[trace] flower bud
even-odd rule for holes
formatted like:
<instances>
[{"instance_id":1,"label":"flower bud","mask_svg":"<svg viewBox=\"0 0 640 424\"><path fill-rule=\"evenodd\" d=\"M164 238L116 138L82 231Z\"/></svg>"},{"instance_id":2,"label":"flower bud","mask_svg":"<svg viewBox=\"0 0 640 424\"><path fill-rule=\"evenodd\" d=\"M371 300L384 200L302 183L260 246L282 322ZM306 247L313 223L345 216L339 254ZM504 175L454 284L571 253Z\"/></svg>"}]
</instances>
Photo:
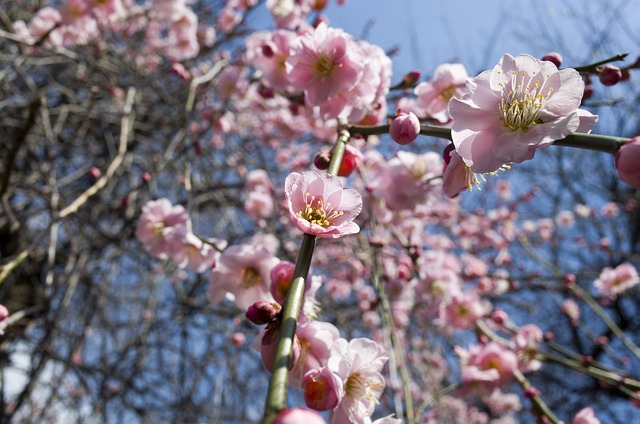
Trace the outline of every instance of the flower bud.
<instances>
[{"instance_id":1,"label":"flower bud","mask_svg":"<svg viewBox=\"0 0 640 424\"><path fill-rule=\"evenodd\" d=\"M593 96L594 90L593 86L590 84L586 84L584 88L583 94L581 102L583 102L587 100Z\"/></svg>"},{"instance_id":2,"label":"flower bud","mask_svg":"<svg viewBox=\"0 0 640 424\"><path fill-rule=\"evenodd\" d=\"M350 145L347 145L344 153L343 158L338 171L338 176L342 176L347 177L351 175L355 169L361 165L364 160L362 153L356 148Z\"/></svg>"},{"instance_id":3,"label":"flower bud","mask_svg":"<svg viewBox=\"0 0 640 424\"><path fill-rule=\"evenodd\" d=\"M264 301L258 301L249 307L245 315L251 322L257 325L261 325L266 324L276 319L280 313L282 308L280 304Z\"/></svg>"},{"instance_id":4,"label":"flower bud","mask_svg":"<svg viewBox=\"0 0 640 424\"><path fill-rule=\"evenodd\" d=\"M389 132L393 140L399 144L404 145L411 143L415 140L420 132L420 122L416 115L412 112L405 112L399 111L398 113L391 123Z\"/></svg>"},{"instance_id":5,"label":"flower bud","mask_svg":"<svg viewBox=\"0 0 640 424\"><path fill-rule=\"evenodd\" d=\"M270 291L275 300L280 303L283 303L285 299L292 280L295 267L293 263L286 261L282 261L273 267L270 273Z\"/></svg>"},{"instance_id":6,"label":"flower bud","mask_svg":"<svg viewBox=\"0 0 640 424\"><path fill-rule=\"evenodd\" d=\"M91 180L94 181L100 178L101 176L101 171L99 168L95 167L91 167L88 172L88 175Z\"/></svg>"},{"instance_id":7,"label":"flower bud","mask_svg":"<svg viewBox=\"0 0 640 424\"><path fill-rule=\"evenodd\" d=\"M421 74L420 71L416 70L412 70L403 76L402 83L403 85L408 86L412 86L416 84L420 78Z\"/></svg>"},{"instance_id":8,"label":"flower bud","mask_svg":"<svg viewBox=\"0 0 640 424\"><path fill-rule=\"evenodd\" d=\"M601 83L606 86L611 86L617 84L622 78L622 73L619 67L608 64L599 68L598 71L599 78Z\"/></svg>"},{"instance_id":9,"label":"flower bud","mask_svg":"<svg viewBox=\"0 0 640 424\"><path fill-rule=\"evenodd\" d=\"M261 341L261 357L264 367L270 372L272 372L274 364L277 347L279 336L279 326L270 326L266 330ZM301 348L299 338L295 336L292 350L292 354L289 366L289 370L292 369L300 356Z\"/></svg>"},{"instance_id":10,"label":"flower bud","mask_svg":"<svg viewBox=\"0 0 640 424\"><path fill-rule=\"evenodd\" d=\"M340 379L327 368L323 367L318 369L313 369L309 371L303 376L302 387L304 391L304 398L307 406L318 411L323 411L335 408L341 401L343 394L342 380Z\"/></svg>"},{"instance_id":11,"label":"flower bud","mask_svg":"<svg viewBox=\"0 0 640 424\"><path fill-rule=\"evenodd\" d=\"M633 138L619 149L615 156L615 166L619 176L622 180L636 189L640 189L640 161L637 159L640 158L640 136Z\"/></svg>"},{"instance_id":12,"label":"flower bud","mask_svg":"<svg viewBox=\"0 0 640 424\"><path fill-rule=\"evenodd\" d=\"M558 69L561 65L563 60L562 56L559 53L555 52L550 52L543 56L542 59L544 61L548 61L553 63Z\"/></svg>"},{"instance_id":13,"label":"flower bud","mask_svg":"<svg viewBox=\"0 0 640 424\"><path fill-rule=\"evenodd\" d=\"M320 416L317 412L301 408L297 408L293 409L289 409L281 411L272 423L274 424L297 424L301 423L310 424L326 424L325 420Z\"/></svg>"},{"instance_id":14,"label":"flower bud","mask_svg":"<svg viewBox=\"0 0 640 424\"><path fill-rule=\"evenodd\" d=\"M327 170L330 164L331 157L330 153L323 151L319 152L318 152L314 158L313 162L315 167L320 170Z\"/></svg>"}]
</instances>

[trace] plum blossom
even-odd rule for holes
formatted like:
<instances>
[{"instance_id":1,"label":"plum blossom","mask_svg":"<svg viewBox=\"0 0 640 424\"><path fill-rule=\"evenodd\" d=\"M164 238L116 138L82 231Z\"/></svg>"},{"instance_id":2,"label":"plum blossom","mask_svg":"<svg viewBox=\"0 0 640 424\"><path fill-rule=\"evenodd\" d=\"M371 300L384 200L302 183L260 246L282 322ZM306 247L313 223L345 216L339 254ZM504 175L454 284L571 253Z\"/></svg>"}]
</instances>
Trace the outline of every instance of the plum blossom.
<instances>
[{"instance_id":1,"label":"plum blossom","mask_svg":"<svg viewBox=\"0 0 640 424\"><path fill-rule=\"evenodd\" d=\"M0 335L4 335L4 329L7 327L8 323L8 319L10 314L9 311L4 305L0 304Z\"/></svg>"},{"instance_id":2,"label":"plum blossom","mask_svg":"<svg viewBox=\"0 0 640 424\"><path fill-rule=\"evenodd\" d=\"M634 266L628 263L623 263L615 268L605 267L602 271L598 279L594 280L594 287L596 287L602 295L607 296L612 299L615 299L618 295L639 284L640 282L640 277Z\"/></svg>"},{"instance_id":3,"label":"plum blossom","mask_svg":"<svg viewBox=\"0 0 640 424\"><path fill-rule=\"evenodd\" d=\"M585 407L576 414L570 424L600 424L600 420L596 417L592 407Z\"/></svg>"},{"instance_id":4,"label":"plum blossom","mask_svg":"<svg viewBox=\"0 0 640 424\"><path fill-rule=\"evenodd\" d=\"M417 96L416 105L424 111L426 115L439 122L444 123L448 122L451 118L448 111L448 105L451 98L460 97L465 86L468 75L464 65L460 64L442 64L435 69L434 76L431 81L419 83L416 87L413 93Z\"/></svg>"},{"instance_id":5,"label":"plum blossom","mask_svg":"<svg viewBox=\"0 0 640 424\"><path fill-rule=\"evenodd\" d=\"M343 381L335 374L325 367L317 369L313 369L307 372L304 376L302 384L306 406L318 411L324 411L335 408L341 402L344 392Z\"/></svg>"},{"instance_id":6,"label":"plum blossom","mask_svg":"<svg viewBox=\"0 0 640 424\"><path fill-rule=\"evenodd\" d=\"M209 279L209 288L207 294L209 301L213 304L219 303L227 293L232 295L237 306L242 309L246 309L259 300L274 301L269 289L270 283L270 271L280 261L263 247L247 244L241 244L230 247L223 252L215 268L211 273Z\"/></svg>"},{"instance_id":7,"label":"plum blossom","mask_svg":"<svg viewBox=\"0 0 640 424\"><path fill-rule=\"evenodd\" d=\"M461 377L462 381L467 389L471 390L475 389L481 393L490 393L494 388L503 386L510 382L518 366L517 355L496 342L489 342L489 343L473 346L467 351L459 347L454 348L461 360L462 366Z\"/></svg>"},{"instance_id":8,"label":"plum blossom","mask_svg":"<svg viewBox=\"0 0 640 424\"><path fill-rule=\"evenodd\" d=\"M317 321L306 321L297 326L296 331L296 335L300 342L301 349L299 358L290 374L290 384L294 387L299 386L302 381L304 376L311 370L325 367L330 356L332 346L335 340L339 340L340 336L338 328L329 322Z\"/></svg>"},{"instance_id":9,"label":"plum blossom","mask_svg":"<svg viewBox=\"0 0 640 424\"><path fill-rule=\"evenodd\" d=\"M323 238L336 238L346 235L358 233L361 228L353 221L362 210L362 200L359 193L351 189L344 189L338 177L324 173L320 174L314 171L309 171L301 174L292 172L285 180L285 194L291 220L297 228L306 233Z\"/></svg>"},{"instance_id":10,"label":"plum blossom","mask_svg":"<svg viewBox=\"0 0 640 424\"><path fill-rule=\"evenodd\" d=\"M341 378L344 384L344 396L338 406L331 413L328 421L332 424L365 423L370 422L370 417L385 386L385 380L381 373L382 368L388 359L385 349L374 341L364 338L357 338L350 341L339 339L334 342L331 349L331 354L326 367Z\"/></svg>"},{"instance_id":11,"label":"plum blossom","mask_svg":"<svg viewBox=\"0 0 640 424\"><path fill-rule=\"evenodd\" d=\"M540 361L536 358L539 351L540 343L543 339L543 334L541 329L537 326L533 324L529 324L520 328L512 338L513 346L519 361L521 371L528 372L537 371L542 365Z\"/></svg>"},{"instance_id":12,"label":"plum blossom","mask_svg":"<svg viewBox=\"0 0 640 424\"><path fill-rule=\"evenodd\" d=\"M579 73L573 69L558 70L553 63L536 59L528 55L512 56L506 53L492 70L485 71L467 82L468 93L461 98L452 98L449 104L449 111L453 119L452 138L457 151L469 167L475 172L490 172L499 169L503 164L531 159L537 149L544 148L574 132L589 132L596 123L597 117L579 108L584 90L584 83Z\"/></svg>"},{"instance_id":13,"label":"plum blossom","mask_svg":"<svg viewBox=\"0 0 640 424\"><path fill-rule=\"evenodd\" d=\"M296 37L295 32L284 30L278 30L273 32L257 32L247 38L246 43L247 48L246 57L248 63L263 73L262 77L264 82L274 89L279 90L285 89L289 86L289 82L285 64L290 55L290 45Z\"/></svg>"},{"instance_id":14,"label":"plum blossom","mask_svg":"<svg viewBox=\"0 0 640 424\"><path fill-rule=\"evenodd\" d=\"M640 161L637 159L640 158L640 137L635 137L623 145L618 151L615 156L615 167L621 179L628 184L640 190Z\"/></svg>"},{"instance_id":15,"label":"plum blossom","mask_svg":"<svg viewBox=\"0 0 640 424\"><path fill-rule=\"evenodd\" d=\"M456 151L453 144L449 144L443 153L445 163L443 173L443 189L446 195L451 198L457 197L464 189L471 191L475 185L479 187L480 183L477 174L470 169Z\"/></svg>"},{"instance_id":16,"label":"plum blossom","mask_svg":"<svg viewBox=\"0 0 640 424\"><path fill-rule=\"evenodd\" d=\"M161 259L167 259L173 255L176 251L182 249L182 235L187 232L188 213L181 205L172 205L170 201L166 198L162 198L157 200L147 202L142 209L137 228L135 233L136 237L145 247L151 256Z\"/></svg>"},{"instance_id":17,"label":"plum blossom","mask_svg":"<svg viewBox=\"0 0 640 424\"><path fill-rule=\"evenodd\" d=\"M309 424L326 424L325 420L318 413L314 411L301 408L295 408L293 409L287 409L279 413L273 422L273 424L298 424L302 423Z\"/></svg>"},{"instance_id":18,"label":"plum blossom","mask_svg":"<svg viewBox=\"0 0 640 424\"><path fill-rule=\"evenodd\" d=\"M181 231L176 233L176 237L180 242L180 244L176 243L175 249L171 253L171 259L181 268L188 268L200 274L213 267L220 256L220 252L216 249L224 249L228 243L225 240L219 239L210 240L208 244L204 242L194 234L190 232Z\"/></svg>"},{"instance_id":19,"label":"plum blossom","mask_svg":"<svg viewBox=\"0 0 640 424\"><path fill-rule=\"evenodd\" d=\"M286 64L290 82L294 88L304 92L306 101L309 105L317 106L334 96L341 89L348 89L355 85L362 71L361 58L355 49L349 47L353 42L350 35L339 29L329 28L325 23L321 23L314 31L302 36L293 43L290 57L286 60Z\"/></svg>"}]
</instances>

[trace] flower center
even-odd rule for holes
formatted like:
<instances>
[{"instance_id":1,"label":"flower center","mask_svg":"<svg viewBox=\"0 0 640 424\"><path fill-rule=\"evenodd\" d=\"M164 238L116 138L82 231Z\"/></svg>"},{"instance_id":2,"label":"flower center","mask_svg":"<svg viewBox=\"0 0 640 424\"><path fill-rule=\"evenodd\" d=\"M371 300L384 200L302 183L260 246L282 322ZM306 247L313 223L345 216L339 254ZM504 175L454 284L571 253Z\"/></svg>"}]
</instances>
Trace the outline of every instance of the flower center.
<instances>
[{"instance_id":1,"label":"flower center","mask_svg":"<svg viewBox=\"0 0 640 424\"><path fill-rule=\"evenodd\" d=\"M356 372L349 375L345 384L345 396L357 399L364 399L378 403L378 396L376 391L383 388L379 383L370 380L358 372Z\"/></svg>"},{"instance_id":2,"label":"flower center","mask_svg":"<svg viewBox=\"0 0 640 424\"><path fill-rule=\"evenodd\" d=\"M316 61L314 65L314 70L317 75L325 77L331 75L334 66L333 61L329 58L325 56L320 56Z\"/></svg>"},{"instance_id":3,"label":"flower center","mask_svg":"<svg viewBox=\"0 0 640 424\"><path fill-rule=\"evenodd\" d=\"M513 71L509 92L504 91L499 104L499 108L505 126L513 130L527 130L530 126L541 123L540 117L546 101L553 91L553 87L550 87L545 94L543 92L546 79L540 85L540 79L535 79L535 72L530 76L524 72L521 73Z\"/></svg>"},{"instance_id":4,"label":"flower center","mask_svg":"<svg viewBox=\"0 0 640 424\"><path fill-rule=\"evenodd\" d=\"M314 196L312 196L307 192L305 195L305 209L296 213L300 217L311 223L325 227L332 225L332 220L344 214L344 211L335 211L330 203L326 203L326 209L322 198L318 199Z\"/></svg>"},{"instance_id":5,"label":"flower center","mask_svg":"<svg viewBox=\"0 0 640 424\"><path fill-rule=\"evenodd\" d=\"M445 101L449 101L449 100L457 95L457 88L454 84L445 88L440 91L440 95Z\"/></svg>"},{"instance_id":6,"label":"flower center","mask_svg":"<svg viewBox=\"0 0 640 424\"><path fill-rule=\"evenodd\" d=\"M154 234L157 235L162 235L164 230L165 226L164 222L156 222L152 224L152 229Z\"/></svg>"},{"instance_id":7,"label":"flower center","mask_svg":"<svg viewBox=\"0 0 640 424\"><path fill-rule=\"evenodd\" d=\"M261 277L259 271L252 267L246 267L241 270L240 274L241 280L241 284L243 288L250 288L259 285L261 281Z\"/></svg>"}]
</instances>

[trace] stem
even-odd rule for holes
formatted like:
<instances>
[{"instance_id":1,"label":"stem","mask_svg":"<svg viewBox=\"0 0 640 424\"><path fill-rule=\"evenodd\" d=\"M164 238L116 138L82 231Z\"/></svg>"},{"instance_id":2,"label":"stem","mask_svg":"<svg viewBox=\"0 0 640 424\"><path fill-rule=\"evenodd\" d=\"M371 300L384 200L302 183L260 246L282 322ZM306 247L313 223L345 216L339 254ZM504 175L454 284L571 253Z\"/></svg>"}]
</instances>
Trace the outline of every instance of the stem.
<instances>
[{"instance_id":1,"label":"stem","mask_svg":"<svg viewBox=\"0 0 640 424\"><path fill-rule=\"evenodd\" d=\"M594 73L597 67L605 64L617 61L623 61L628 56L628 52L623 54L619 54L603 60L592 64L583 66L576 67L572 68L581 73Z\"/></svg>"},{"instance_id":2,"label":"stem","mask_svg":"<svg viewBox=\"0 0 640 424\"><path fill-rule=\"evenodd\" d=\"M293 344L299 314L302 306L305 287L305 279L309 271L315 245L316 237L309 234L304 234L295 268L292 282L283 305L282 320L279 331L279 337L274 362L274 368L270 380L267 396L263 424L270 424L281 410L286 407L286 396L288 371L291 360Z\"/></svg>"},{"instance_id":3,"label":"stem","mask_svg":"<svg viewBox=\"0 0 640 424\"><path fill-rule=\"evenodd\" d=\"M305 280L308 274L316 241L316 236L304 234L295 268L292 282L283 305L282 316L276 350L273 370L270 380L262 424L271 424L281 410L286 408L287 385L289 366L291 362L293 346L297 324L297 320L302 306L305 287ZM337 175L350 135L346 128L339 131L337 142L334 147L328 173L332 175Z\"/></svg>"},{"instance_id":4,"label":"stem","mask_svg":"<svg viewBox=\"0 0 640 424\"><path fill-rule=\"evenodd\" d=\"M531 400L540 413L547 417L551 423L556 424L563 424L563 421L557 418L538 394L531 395ZM526 377L522 373L522 372L516 369L514 373L514 376L518 382L525 390L532 387L530 383Z\"/></svg>"},{"instance_id":5,"label":"stem","mask_svg":"<svg viewBox=\"0 0 640 424\"><path fill-rule=\"evenodd\" d=\"M555 141L553 145L571 147L610 153L615 154L621 146L630 140L629 138L617 137L604 135L594 134L573 133L563 139ZM430 125L421 125L420 135L423 135L452 140L451 129L446 127ZM390 125L368 126L361 126L353 125L348 127L350 132L363 135L379 135L388 133Z\"/></svg>"}]
</instances>

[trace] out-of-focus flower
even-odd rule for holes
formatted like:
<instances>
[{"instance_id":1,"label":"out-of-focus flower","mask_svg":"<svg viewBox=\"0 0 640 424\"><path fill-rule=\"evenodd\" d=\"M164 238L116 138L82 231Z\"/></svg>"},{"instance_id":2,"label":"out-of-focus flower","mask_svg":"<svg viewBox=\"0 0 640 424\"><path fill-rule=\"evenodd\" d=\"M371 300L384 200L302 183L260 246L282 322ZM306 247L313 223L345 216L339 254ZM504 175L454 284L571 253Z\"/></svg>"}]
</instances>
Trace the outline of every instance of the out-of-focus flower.
<instances>
[{"instance_id":1,"label":"out-of-focus flower","mask_svg":"<svg viewBox=\"0 0 640 424\"><path fill-rule=\"evenodd\" d=\"M640 282L640 277L634 266L628 263L623 263L615 268L605 267L602 271L598 279L595 280L594 285L602 295L607 296L612 299L615 299L618 295L639 284Z\"/></svg>"},{"instance_id":2,"label":"out-of-focus flower","mask_svg":"<svg viewBox=\"0 0 640 424\"><path fill-rule=\"evenodd\" d=\"M330 356L331 348L335 340L340 338L339 329L329 322L317 321L312 320L300 323L296 329L296 335L300 342L301 348L299 360L296 363L294 368L290 373L290 384L294 387L298 387L301 383L305 374L311 370L325 367Z\"/></svg>"},{"instance_id":3,"label":"out-of-focus flower","mask_svg":"<svg viewBox=\"0 0 640 424\"><path fill-rule=\"evenodd\" d=\"M382 346L371 340L363 338L357 338L348 342L344 339L337 339L331 347L331 355L328 361L327 366L330 370L342 379L344 383L344 396L341 402L330 414L329 422L333 424L354 423L364 424L370 421L370 417L374 411L375 406L385 386L385 381L380 372L388 359L388 355Z\"/></svg>"},{"instance_id":4,"label":"out-of-focus flower","mask_svg":"<svg viewBox=\"0 0 640 424\"><path fill-rule=\"evenodd\" d=\"M266 330L263 332L260 344L261 359L265 368L270 372L272 372L276 355L277 345L279 340L280 330L279 325L275 325L267 326ZM288 369L292 369L298 360L301 352L301 346L298 337L294 337L291 357Z\"/></svg>"},{"instance_id":5,"label":"out-of-focus flower","mask_svg":"<svg viewBox=\"0 0 640 424\"><path fill-rule=\"evenodd\" d=\"M291 220L297 228L306 233L325 238L337 238L342 236L359 232L360 228L353 220L357 217L362 208L362 200L359 193L351 189L344 189L338 177L323 173L309 171L301 174L292 172L285 180L285 194Z\"/></svg>"},{"instance_id":6,"label":"out-of-focus flower","mask_svg":"<svg viewBox=\"0 0 640 424\"><path fill-rule=\"evenodd\" d=\"M618 174L623 181L632 186L640 190L640 135L639 137L635 137L628 142L621 146L615 156L615 164Z\"/></svg>"},{"instance_id":7,"label":"out-of-focus flower","mask_svg":"<svg viewBox=\"0 0 640 424\"><path fill-rule=\"evenodd\" d=\"M297 408L293 409L287 409L279 413L272 424L298 424L302 423L307 424L326 424L325 420L318 413L314 411L301 408Z\"/></svg>"},{"instance_id":8,"label":"out-of-focus flower","mask_svg":"<svg viewBox=\"0 0 640 424\"><path fill-rule=\"evenodd\" d=\"M617 84L622 78L622 73L621 69L615 66L610 64L606 64L597 70L598 76L601 83L606 86L611 86Z\"/></svg>"},{"instance_id":9,"label":"out-of-focus flower","mask_svg":"<svg viewBox=\"0 0 640 424\"><path fill-rule=\"evenodd\" d=\"M9 311L4 305L0 304L0 335L4 335L4 330L8 324L8 319L10 314Z\"/></svg>"},{"instance_id":10,"label":"out-of-focus flower","mask_svg":"<svg viewBox=\"0 0 640 424\"><path fill-rule=\"evenodd\" d=\"M574 132L589 132L596 122L597 117L578 108L584 91L584 83L579 73L573 69L558 70L553 63L539 60L527 55L512 56L507 53L493 69L482 73L466 83L468 92L462 99L452 98L449 104L449 111L453 119L452 137L456 150L474 172L490 172L499 169L503 164L531 159L537 149L544 148Z\"/></svg>"},{"instance_id":11,"label":"out-of-focus flower","mask_svg":"<svg viewBox=\"0 0 640 424\"><path fill-rule=\"evenodd\" d=\"M142 209L135 235L138 240L144 244L149 254L160 259L168 259L176 249L182 249L181 236L187 232L188 213L181 205L172 205L168 199L163 198L153 201L148 201Z\"/></svg>"},{"instance_id":12,"label":"out-of-focus flower","mask_svg":"<svg viewBox=\"0 0 640 424\"><path fill-rule=\"evenodd\" d=\"M391 122L389 132L392 139L397 143L401 145L405 145L414 141L420 133L420 123L418 117L412 112L407 112L399 111Z\"/></svg>"},{"instance_id":13,"label":"out-of-focus flower","mask_svg":"<svg viewBox=\"0 0 640 424\"><path fill-rule=\"evenodd\" d=\"M461 359L462 367L461 376L463 384L468 390L475 391L480 394L486 393L490 393L494 388L503 386L510 382L516 369L518 364L516 354L495 342L490 342L486 344L474 345L468 351L456 346L455 351Z\"/></svg>"},{"instance_id":14,"label":"out-of-focus flower","mask_svg":"<svg viewBox=\"0 0 640 424\"><path fill-rule=\"evenodd\" d=\"M512 338L513 345L519 362L520 371L529 372L538 370L542 364L536 357L539 351L540 343L543 339L543 334L541 329L537 326L533 324L522 326Z\"/></svg>"},{"instance_id":15,"label":"out-of-focus flower","mask_svg":"<svg viewBox=\"0 0 640 424\"><path fill-rule=\"evenodd\" d=\"M254 303L261 300L268 301L274 300L270 292L270 271L280 261L263 247L247 244L233 246L225 250L220 257L217 265L210 275L207 295L210 302L216 304L220 302L226 294L232 294L237 306L242 309L247 309Z\"/></svg>"},{"instance_id":16,"label":"out-of-focus flower","mask_svg":"<svg viewBox=\"0 0 640 424\"><path fill-rule=\"evenodd\" d=\"M448 105L451 98L460 96L465 86L468 75L464 65L460 64L441 64L435 70L434 75L431 81L421 83L416 86L414 92L417 97L417 106L424 110L427 115L433 119L441 123L447 123L451 118L448 111Z\"/></svg>"},{"instance_id":17,"label":"out-of-focus flower","mask_svg":"<svg viewBox=\"0 0 640 424\"><path fill-rule=\"evenodd\" d=\"M348 34L341 30L327 27L326 23L321 23L315 30L306 34L292 44L292 53L286 62L290 82L294 88L304 92L306 101L313 106L319 105L334 96L341 89L347 89L355 85L362 69L361 61L359 55L354 55L354 51L348 47L352 40Z\"/></svg>"},{"instance_id":18,"label":"out-of-focus flower","mask_svg":"<svg viewBox=\"0 0 640 424\"><path fill-rule=\"evenodd\" d=\"M596 417L592 407L585 407L576 414L570 424L600 424L600 420Z\"/></svg>"}]
</instances>

